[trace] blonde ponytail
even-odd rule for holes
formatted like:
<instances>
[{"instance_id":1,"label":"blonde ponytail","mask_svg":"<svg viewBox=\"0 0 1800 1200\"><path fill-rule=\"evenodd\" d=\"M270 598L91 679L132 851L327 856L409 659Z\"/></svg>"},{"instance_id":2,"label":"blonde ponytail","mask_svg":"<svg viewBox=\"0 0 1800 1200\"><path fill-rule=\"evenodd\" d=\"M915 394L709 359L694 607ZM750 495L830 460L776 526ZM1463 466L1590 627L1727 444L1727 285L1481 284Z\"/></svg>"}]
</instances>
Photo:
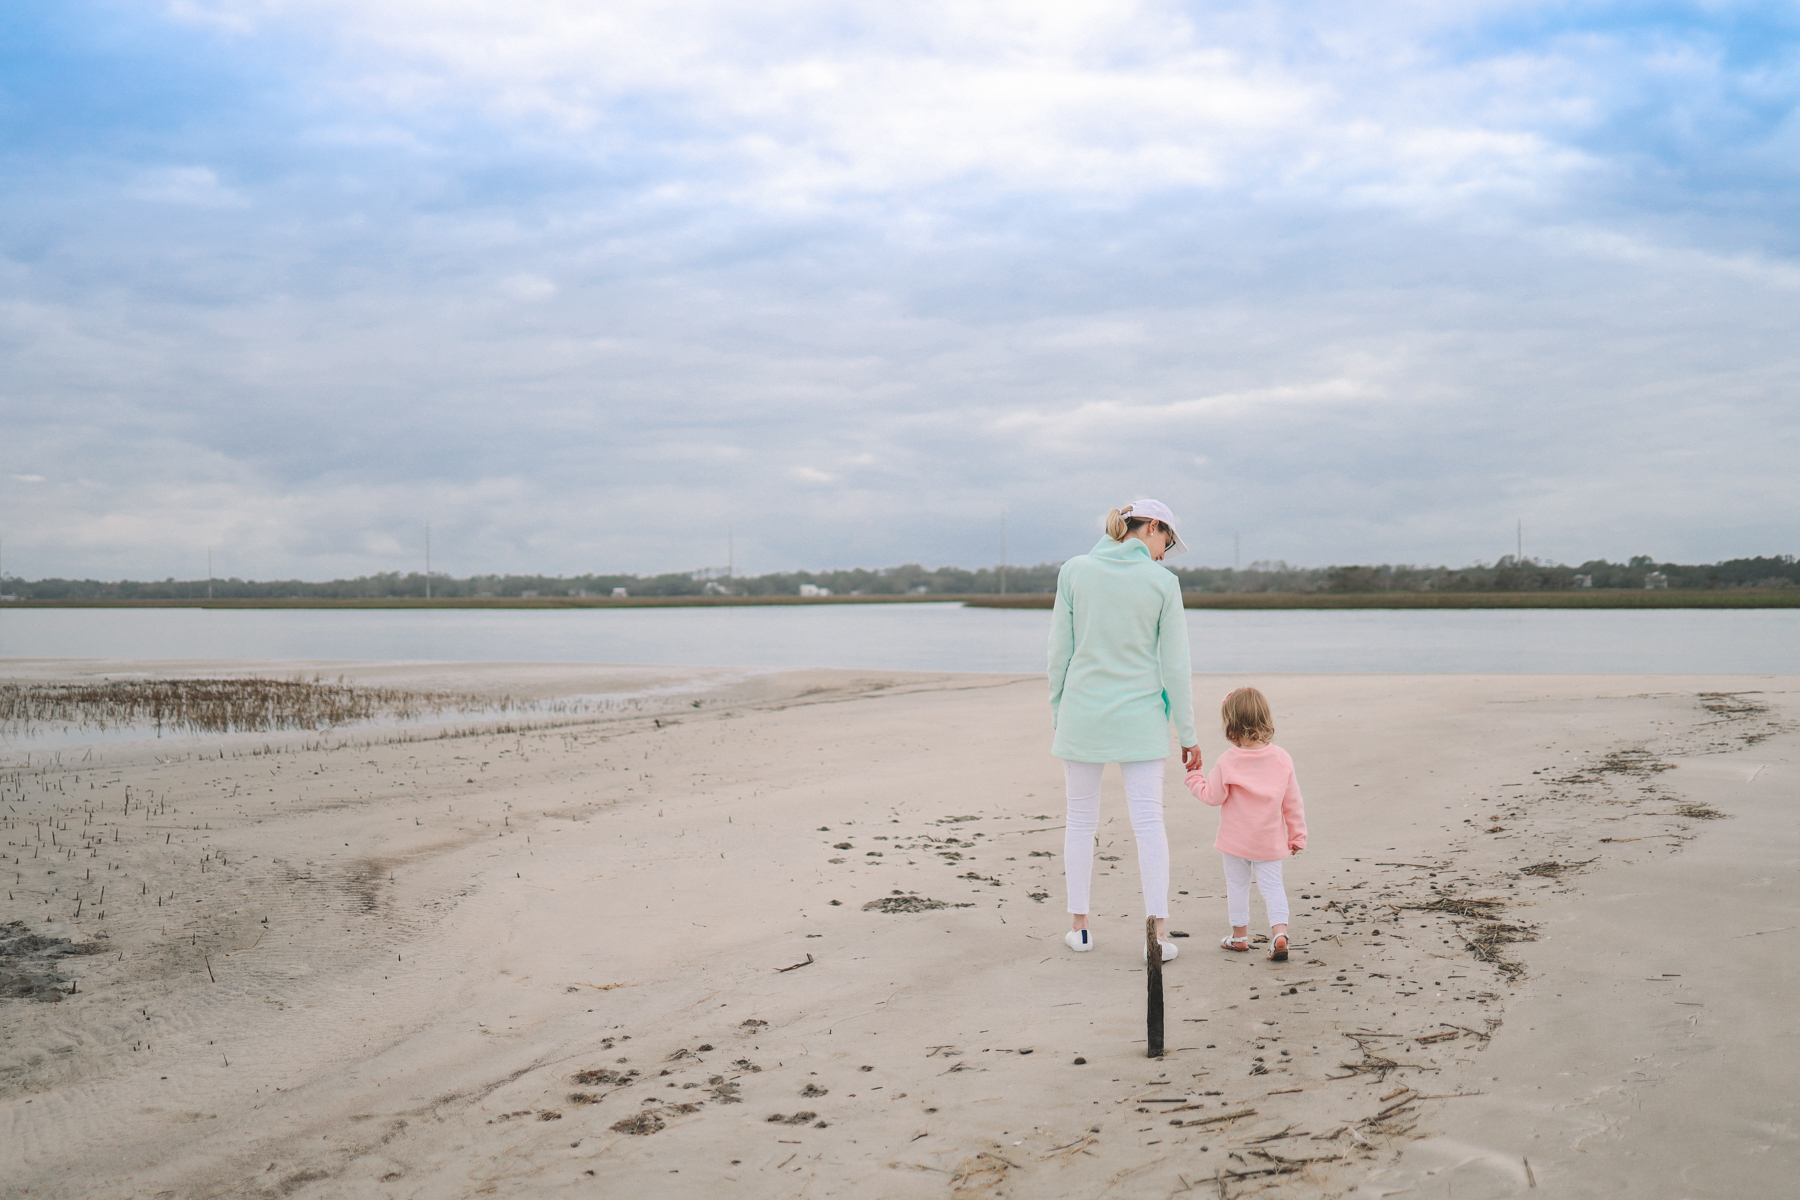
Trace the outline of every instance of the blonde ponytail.
<instances>
[{"instance_id":1,"label":"blonde ponytail","mask_svg":"<svg viewBox=\"0 0 1800 1200\"><path fill-rule=\"evenodd\" d=\"M1105 519L1105 531L1108 537L1117 542L1122 542L1131 534L1147 526L1168 529L1161 521L1129 515L1133 506L1128 505L1123 509L1111 509Z\"/></svg>"}]
</instances>

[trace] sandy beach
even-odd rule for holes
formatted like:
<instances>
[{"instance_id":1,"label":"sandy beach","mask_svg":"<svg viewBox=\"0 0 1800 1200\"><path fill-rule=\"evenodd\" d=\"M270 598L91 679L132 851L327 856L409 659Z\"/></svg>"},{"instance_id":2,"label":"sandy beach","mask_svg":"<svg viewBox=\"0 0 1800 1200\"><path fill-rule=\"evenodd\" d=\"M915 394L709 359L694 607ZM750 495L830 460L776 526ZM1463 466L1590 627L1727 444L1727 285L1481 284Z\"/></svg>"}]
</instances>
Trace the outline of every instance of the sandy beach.
<instances>
[{"instance_id":1,"label":"sandy beach","mask_svg":"<svg viewBox=\"0 0 1800 1200\"><path fill-rule=\"evenodd\" d=\"M605 1196L1202 1197L1758 1197L1790 1194L1800 1155L1798 986L1800 679L1738 676L1291 676L1195 679L1208 761L1222 749L1208 699L1247 681L1268 692L1307 797L1311 847L1288 866L1296 951L1285 965L1226 952L1215 815L1169 780L1179 958L1167 966L1169 1055L1146 1059L1141 921L1134 847L1111 773L1095 881L1097 951L1077 957L1063 947L1062 802L1041 677L826 671L244 663L229 669L533 698L634 696L605 710L497 714L418 727L185 737L56 748L12 741L0 773L6 863L0 971L20 997L0 1000L0 1194L38 1198ZM0 677L35 680L223 673L218 664L10 662Z\"/></svg>"}]
</instances>

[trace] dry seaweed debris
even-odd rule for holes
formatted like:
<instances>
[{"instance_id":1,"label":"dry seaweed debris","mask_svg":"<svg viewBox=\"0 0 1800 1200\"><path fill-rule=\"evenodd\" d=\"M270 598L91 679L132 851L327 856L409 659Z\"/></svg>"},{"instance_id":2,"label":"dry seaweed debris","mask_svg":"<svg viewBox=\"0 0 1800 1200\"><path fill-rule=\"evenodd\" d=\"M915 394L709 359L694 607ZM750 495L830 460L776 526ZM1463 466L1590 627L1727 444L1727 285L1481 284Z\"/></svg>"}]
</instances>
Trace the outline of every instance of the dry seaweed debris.
<instances>
[{"instance_id":1,"label":"dry seaweed debris","mask_svg":"<svg viewBox=\"0 0 1800 1200\"><path fill-rule=\"evenodd\" d=\"M1598 762L1576 770L1574 774L1556 781L1566 783L1595 783L1604 775L1620 775L1636 778L1649 778L1661 772L1674 769L1674 764L1657 758L1645 747L1630 747L1611 751Z\"/></svg>"},{"instance_id":2,"label":"dry seaweed debris","mask_svg":"<svg viewBox=\"0 0 1800 1200\"><path fill-rule=\"evenodd\" d=\"M1738 735L1745 746L1756 746L1783 728L1785 724L1771 719L1769 705L1746 697L1762 695L1761 691L1733 693L1699 693L1702 708L1722 719L1717 724L1729 724L1740 721L1763 718L1762 727Z\"/></svg>"},{"instance_id":3,"label":"dry seaweed debris","mask_svg":"<svg viewBox=\"0 0 1800 1200\"><path fill-rule=\"evenodd\" d=\"M1538 940L1535 931L1526 926L1495 922L1481 925L1464 943L1477 960L1495 965L1512 982L1525 975L1523 966L1504 957L1503 951L1508 945Z\"/></svg>"},{"instance_id":4,"label":"dry seaweed debris","mask_svg":"<svg viewBox=\"0 0 1800 1200\"><path fill-rule=\"evenodd\" d=\"M1405 1097L1388 1106L1373 1116L1358 1122L1365 1130L1389 1136L1398 1136L1410 1131L1414 1127L1410 1122L1403 1128L1398 1127L1403 1121L1407 1121L1415 1112L1414 1097Z\"/></svg>"},{"instance_id":5,"label":"dry seaweed debris","mask_svg":"<svg viewBox=\"0 0 1800 1200\"><path fill-rule=\"evenodd\" d=\"M862 911L876 911L886 913L915 913L953 907L959 908L974 907L971 903L951 904L943 901L911 894L896 894L865 903L862 907Z\"/></svg>"},{"instance_id":6,"label":"dry seaweed debris","mask_svg":"<svg viewBox=\"0 0 1800 1200\"><path fill-rule=\"evenodd\" d=\"M1396 906L1404 909L1445 913L1453 916L1494 922L1499 919L1499 910L1504 906L1505 901L1493 898L1459 898L1439 895L1426 904Z\"/></svg>"},{"instance_id":7,"label":"dry seaweed debris","mask_svg":"<svg viewBox=\"0 0 1800 1200\"><path fill-rule=\"evenodd\" d=\"M1506 902L1496 898L1451 897L1439 895L1426 904L1393 907L1443 913L1452 917L1482 923L1465 935L1465 946L1477 960L1497 966L1511 983L1524 975L1524 967L1503 957L1504 946L1538 940L1535 930L1528 926L1508 923L1502 920L1501 911ZM1542 863L1524 870L1526 874L1553 875L1586 864Z\"/></svg>"},{"instance_id":8,"label":"dry seaweed debris","mask_svg":"<svg viewBox=\"0 0 1800 1200\"><path fill-rule=\"evenodd\" d=\"M15 921L0 925L0 999L27 999L39 1002L56 1003L74 992L61 987L69 980L57 969L67 958L97 954L105 951L108 947L100 942L74 943L70 939L31 934L23 922Z\"/></svg>"},{"instance_id":9,"label":"dry seaweed debris","mask_svg":"<svg viewBox=\"0 0 1800 1200\"><path fill-rule=\"evenodd\" d=\"M1715 692L1698 694L1702 707L1714 714L1728 719L1758 716L1768 712L1768 706L1760 702L1746 697L1763 694L1759 692Z\"/></svg>"},{"instance_id":10,"label":"dry seaweed debris","mask_svg":"<svg viewBox=\"0 0 1800 1200\"><path fill-rule=\"evenodd\" d=\"M658 1132L665 1128L665 1123L661 1117L653 1112L645 1111L619 1121L610 1126L611 1131L627 1135L644 1136Z\"/></svg>"},{"instance_id":11,"label":"dry seaweed debris","mask_svg":"<svg viewBox=\"0 0 1800 1200\"><path fill-rule=\"evenodd\" d=\"M815 1121L819 1115L815 1112L802 1110L789 1115L777 1113L772 1114L765 1119L769 1123L792 1125L800 1125Z\"/></svg>"},{"instance_id":12,"label":"dry seaweed debris","mask_svg":"<svg viewBox=\"0 0 1800 1200\"><path fill-rule=\"evenodd\" d=\"M1367 1043L1372 1039L1398 1037L1403 1036L1367 1031L1360 1031L1341 1034L1353 1041L1363 1056L1358 1062L1344 1062L1339 1064L1348 1074L1325 1077L1329 1079L1340 1080L1360 1075L1371 1075L1384 1083L1389 1072L1402 1069L1437 1071L1441 1069L1435 1065L1403 1063L1371 1050Z\"/></svg>"},{"instance_id":13,"label":"dry seaweed debris","mask_svg":"<svg viewBox=\"0 0 1800 1200\"><path fill-rule=\"evenodd\" d=\"M1522 868L1520 873L1524 875L1558 878L1567 873L1579 870L1597 860L1592 859L1576 862L1566 862L1546 861Z\"/></svg>"}]
</instances>

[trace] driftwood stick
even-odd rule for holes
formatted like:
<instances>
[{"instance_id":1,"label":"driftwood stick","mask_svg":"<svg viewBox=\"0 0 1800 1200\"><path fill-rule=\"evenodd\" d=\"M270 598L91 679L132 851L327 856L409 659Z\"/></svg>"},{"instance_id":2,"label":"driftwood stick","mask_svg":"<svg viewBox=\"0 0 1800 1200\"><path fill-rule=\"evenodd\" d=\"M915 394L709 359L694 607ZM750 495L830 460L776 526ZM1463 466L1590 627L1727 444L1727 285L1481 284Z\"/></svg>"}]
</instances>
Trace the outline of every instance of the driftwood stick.
<instances>
[{"instance_id":1,"label":"driftwood stick","mask_svg":"<svg viewBox=\"0 0 1800 1200\"><path fill-rule=\"evenodd\" d=\"M1164 1053L1164 1002L1161 947L1156 935L1156 917L1147 917L1146 922L1147 1033L1147 1057L1160 1058Z\"/></svg>"},{"instance_id":2,"label":"driftwood stick","mask_svg":"<svg viewBox=\"0 0 1800 1200\"><path fill-rule=\"evenodd\" d=\"M1257 1110L1253 1108L1248 1108L1220 1115L1214 1117L1198 1119L1182 1122L1182 1127L1189 1127L1206 1126L1250 1116L1257 1115Z\"/></svg>"}]
</instances>

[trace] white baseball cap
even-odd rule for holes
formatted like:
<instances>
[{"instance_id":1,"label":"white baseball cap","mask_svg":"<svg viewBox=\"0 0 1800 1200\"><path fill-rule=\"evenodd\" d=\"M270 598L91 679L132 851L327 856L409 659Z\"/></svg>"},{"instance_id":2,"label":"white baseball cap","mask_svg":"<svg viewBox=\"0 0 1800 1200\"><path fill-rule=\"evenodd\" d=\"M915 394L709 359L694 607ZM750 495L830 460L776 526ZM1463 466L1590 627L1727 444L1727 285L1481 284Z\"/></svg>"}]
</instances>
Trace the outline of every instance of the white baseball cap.
<instances>
[{"instance_id":1,"label":"white baseball cap","mask_svg":"<svg viewBox=\"0 0 1800 1200\"><path fill-rule=\"evenodd\" d=\"M1160 521L1168 528L1173 540L1165 552L1165 557L1172 557L1186 552L1188 548L1177 533L1174 517L1169 507L1156 499L1137 499L1119 510L1123 517Z\"/></svg>"}]
</instances>

